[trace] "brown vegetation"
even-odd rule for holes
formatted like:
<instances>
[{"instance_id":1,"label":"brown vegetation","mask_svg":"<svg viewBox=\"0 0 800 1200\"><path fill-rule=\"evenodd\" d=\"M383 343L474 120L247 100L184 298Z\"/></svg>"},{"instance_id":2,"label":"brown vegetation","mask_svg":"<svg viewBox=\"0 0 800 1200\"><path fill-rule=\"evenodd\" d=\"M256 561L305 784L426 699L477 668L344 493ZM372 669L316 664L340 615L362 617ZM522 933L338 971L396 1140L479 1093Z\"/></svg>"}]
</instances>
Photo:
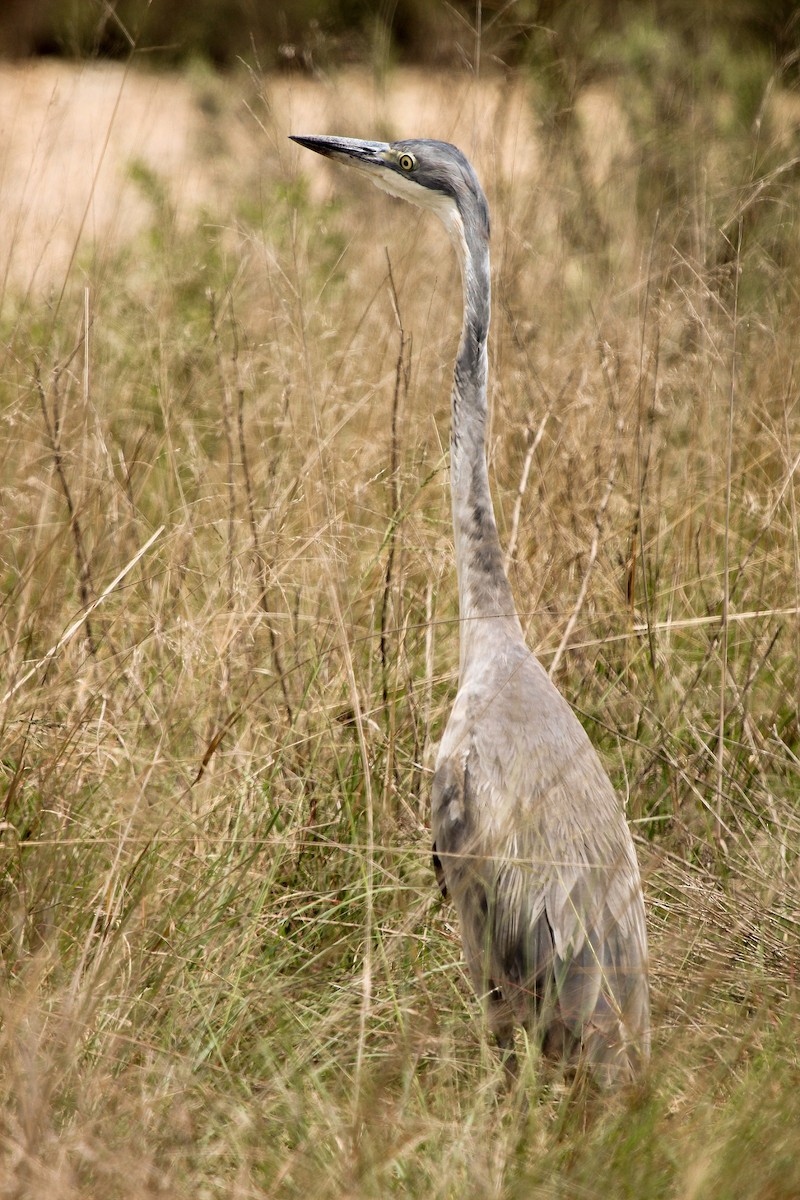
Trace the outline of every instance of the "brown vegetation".
<instances>
[{"instance_id":1,"label":"brown vegetation","mask_svg":"<svg viewBox=\"0 0 800 1200\"><path fill-rule=\"evenodd\" d=\"M0 77L0 93L18 98L0 154L5 215L0 500L2 504L2 1032L0 1036L0 1195L5 1197L302 1196L793 1196L800 1192L797 1039L800 625L798 326L797 111L775 81L748 110L740 92L709 85L672 106L681 63L660 61L616 86L582 90L568 110L546 85L398 72L377 83L349 72L326 81L151 77L120 68L29 67ZM650 1092L587 1111L530 1057L527 1114L505 1099L463 975L451 912L439 902L430 869L427 818L431 755L454 690L458 640L444 449L459 292L453 253L435 222L296 152L288 132L438 136L459 142L476 163L492 204L494 289L490 471L515 594L530 637L591 732L628 807L645 873L651 938L655 1042Z\"/></svg>"}]
</instances>

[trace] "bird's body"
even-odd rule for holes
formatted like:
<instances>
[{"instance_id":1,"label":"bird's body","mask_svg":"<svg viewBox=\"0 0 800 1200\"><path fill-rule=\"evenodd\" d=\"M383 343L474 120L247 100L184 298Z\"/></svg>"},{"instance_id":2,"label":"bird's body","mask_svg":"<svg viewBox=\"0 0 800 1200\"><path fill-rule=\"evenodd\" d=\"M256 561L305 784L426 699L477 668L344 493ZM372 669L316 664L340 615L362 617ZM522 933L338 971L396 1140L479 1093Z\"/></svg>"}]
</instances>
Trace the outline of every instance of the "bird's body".
<instances>
[{"instance_id":1,"label":"bird's body","mask_svg":"<svg viewBox=\"0 0 800 1200\"><path fill-rule=\"evenodd\" d=\"M389 144L338 138L298 137L300 144L358 168L387 191L433 210L443 221L459 254L464 288L464 322L454 372L451 423L451 489L461 625L459 689L438 753L432 792L434 859L440 886L456 903L468 970L493 1032L512 1065L514 1025L521 1023L549 1056L585 1063L597 1080L611 1082L638 1077L650 1051L646 936L641 886L633 843L618 800L583 727L525 643L504 568L489 489L485 450L487 399L487 344L490 310L488 206L473 169L461 152L446 143L416 140Z\"/></svg>"},{"instance_id":2,"label":"bird's body","mask_svg":"<svg viewBox=\"0 0 800 1200\"><path fill-rule=\"evenodd\" d=\"M515 1023L523 1024L549 1055L573 1061L579 1051L601 1081L637 1076L647 1054L646 937L638 869L630 836L617 798L583 728L536 659L519 642L511 641L495 653L492 664L462 681L439 751L432 795L432 825L441 878L458 909L468 969L477 994L485 998L490 1026L502 1048L511 1050Z\"/></svg>"}]
</instances>

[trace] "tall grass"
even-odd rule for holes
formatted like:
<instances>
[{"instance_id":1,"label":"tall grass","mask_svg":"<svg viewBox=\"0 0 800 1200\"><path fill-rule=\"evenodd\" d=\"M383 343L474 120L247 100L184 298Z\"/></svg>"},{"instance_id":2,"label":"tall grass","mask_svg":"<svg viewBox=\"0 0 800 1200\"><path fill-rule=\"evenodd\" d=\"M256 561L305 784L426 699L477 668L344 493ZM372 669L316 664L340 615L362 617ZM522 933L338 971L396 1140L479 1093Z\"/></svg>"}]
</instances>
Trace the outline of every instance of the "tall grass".
<instances>
[{"instance_id":1,"label":"tall grass","mask_svg":"<svg viewBox=\"0 0 800 1200\"><path fill-rule=\"evenodd\" d=\"M263 104L245 80L189 82L206 121L198 160L213 153L219 187L203 212L178 206L167 163L131 160L129 176L148 213L128 238L85 243L50 292L10 277L3 300L2 441L3 550L1 1195L9 1197L302 1196L792 1197L800 1192L797 1030L800 563L798 536L798 236L793 101L774 85L751 123L725 120L729 97L714 80L670 115L668 172L662 154L665 115L644 105L646 71L620 86L575 95L569 138L546 114L562 93L452 78L423 90L415 76L392 75L376 93L363 78L267 87ZM436 135L456 140L474 157L492 203L495 299L491 351L490 475L517 603L530 640L588 727L626 803L644 872L651 940L655 1053L647 1094L583 1104L529 1059L526 1112L507 1096L462 969L454 913L439 900L430 869L427 815L432 758L455 688L458 630L447 491L448 396L460 291L451 250L436 224L323 164L297 158L288 131Z\"/></svg>"}]
</instances>

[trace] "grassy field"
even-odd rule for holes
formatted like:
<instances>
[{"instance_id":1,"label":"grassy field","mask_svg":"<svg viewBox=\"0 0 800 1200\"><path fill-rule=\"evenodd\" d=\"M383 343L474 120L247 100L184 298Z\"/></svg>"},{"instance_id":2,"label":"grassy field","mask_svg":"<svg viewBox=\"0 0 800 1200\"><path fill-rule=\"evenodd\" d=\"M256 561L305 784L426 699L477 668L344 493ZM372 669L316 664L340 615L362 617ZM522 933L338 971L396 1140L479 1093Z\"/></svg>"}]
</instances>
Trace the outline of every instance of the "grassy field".
<instances>
[{"instance_id":1,"label":"grassy field","mask_svg":"<svg viewBox=\"0 0 800 1200\"><path fill-rule=\"evenodd\" d=\"M467 76L341 74L326 81L219 79L198 70L170 79L99 67L0 81L19 97L1 180L13 232L3 252L0 490L2 505L0 1197L5 1199L503 1197L789 1200L800 1195L800 899L800 535L798 104L775 80L687 82L663 61L579 94ZM437 223L289 144L288 132L441 137L459 142L479 167L493 212L490 475L514 592L530 641L582 718L627 806L645 880L652 957L653 1062L645 1093L584 1103L528 1061L526 1112L507 1095L462 968L454 912L439 899L429 860L428 797L433 757L456 686L458 623L447 492L449 389L461 293L452 249Z\"/></svg>"}]
</instances>

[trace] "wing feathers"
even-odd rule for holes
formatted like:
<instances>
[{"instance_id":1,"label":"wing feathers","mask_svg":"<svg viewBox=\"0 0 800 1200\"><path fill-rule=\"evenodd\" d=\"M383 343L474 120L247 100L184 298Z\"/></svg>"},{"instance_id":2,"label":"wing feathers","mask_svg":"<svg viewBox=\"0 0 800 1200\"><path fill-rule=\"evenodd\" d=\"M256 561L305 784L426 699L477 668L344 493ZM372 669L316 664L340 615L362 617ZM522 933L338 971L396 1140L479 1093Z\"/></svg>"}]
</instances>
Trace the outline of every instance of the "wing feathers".
<instances>
[{"instance_id":1,"label":"wing feathers","mask_svg":"<svg viewBox=\"0 0 800 1200\"><path fill-rule=\"evenodd\" d=\"M647 1057L649 1032L646 935L638 868L629 831L611 786L585 736L576 739L576 753L556 780L548 756L538 757L544 768L537 776L537 755L530 752L523 762L510 745L487 747L474 729L461 741L462 752L442 760L435 774L432 799L435 848L445 885L458 908L468 967L479 995L498 988L517 1020L539 1033L544 1049L557 1047L559 1053L582 1044L585 1058L610 1077L633 1072L635 1060Z\"/></svg>"}]
</instances>

